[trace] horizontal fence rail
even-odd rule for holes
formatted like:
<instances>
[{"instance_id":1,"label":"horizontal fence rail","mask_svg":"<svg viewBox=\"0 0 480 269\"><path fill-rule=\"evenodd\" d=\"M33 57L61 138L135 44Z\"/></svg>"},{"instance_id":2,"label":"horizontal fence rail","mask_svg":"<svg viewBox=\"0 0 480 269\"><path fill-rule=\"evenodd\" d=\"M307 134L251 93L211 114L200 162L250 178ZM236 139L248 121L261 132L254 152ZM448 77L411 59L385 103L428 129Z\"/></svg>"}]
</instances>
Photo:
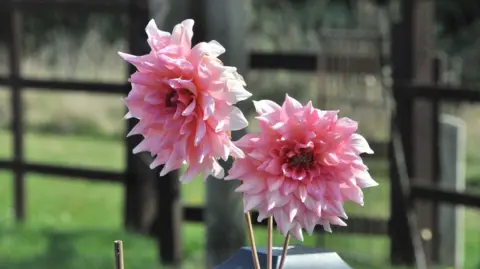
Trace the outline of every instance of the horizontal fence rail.
<instances>
[{"instance_id":1,"label":"horizontal fence rail","mask_svg":"<svg viewBox=\"0 0 480 269\"><path fill-rule=\"evenodd\" d=\"M24 88L28 88L34 90L41 90L66 91L78 91L95 93L118 94L125 94L130 88L130 84L99 83L75 81L47 80L35 79L26 79L20 78L15 80L15 84L20 87ZM0 77L0 86L9 86L13 85L14 81L12 79L4 77Z\"/></svg>"},{"instance_id":2,"label":"horizontal fence rail","mask_svg":"<svg viewBox=\"0 0 480 269\"><path fill-rule=\"evenodd\" d=\"M331 73L354 74L359 74L363 73L367 74L378 73L380 66L380 59L377 57L351 56L328 54L304 54L282 53L266 53L252 52L250 55L250 69L271 70L285 69L293 71L314 72L324 71Z\"/></svg>"},{"instance_id":3,"label":"horizontal fence rail","mask_svg":"<svg viewBox=\"0 0 480 269\"><path fill-rule=\"evenodd\" d=\"M457 191L445 188L438 186L424 186L414 185L411 189L411 194L413 198L418 199L423 199L437 202L446 203L453 205L463 205L469 207L475 207L480 209L480 194L476 194L466 191Z\"/></svg>"},{"instance_id":4,"label":"horizontal fence rail","mask_svg":"<svg viewBox=\"0 0 480 269\"><path fill-rule=\"evenodd\" d=\"M12 170L15 168L20 169L28 173L36 173L57 176L62 176L74 178L87 179L93 181L97 181L122 182L124 176L122 172L117 172L98 170L82 168L74 167L76 168L64 167L56 165L41 164L29 163L15 163L14 161L0 160L0 169Z\"/></svg>"},{"instance_id":5,"label":"horizontal fence rail","mask_svg":"<svg viewBox=\"0 0 480 269\"><path fill-rule=\"evenodd\" d=\"M401 90L397 91L400 98L424 98L433 101L455 102L476 103L480 102L480 89L478 90L464 88L452 87L437 85L416 85L414 86L398 86Z\"/></svg>"}]
</instances>

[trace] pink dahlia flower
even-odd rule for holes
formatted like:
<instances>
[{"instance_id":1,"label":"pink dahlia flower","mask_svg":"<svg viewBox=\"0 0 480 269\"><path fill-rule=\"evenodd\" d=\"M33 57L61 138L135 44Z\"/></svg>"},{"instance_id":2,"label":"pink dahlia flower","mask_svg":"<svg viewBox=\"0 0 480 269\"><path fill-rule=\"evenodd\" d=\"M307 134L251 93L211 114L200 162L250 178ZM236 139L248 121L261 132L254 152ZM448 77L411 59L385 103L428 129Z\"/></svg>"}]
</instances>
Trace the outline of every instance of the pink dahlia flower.
<instances>
[{"instance_id":1,"label":"pink dahlia flower","mask_svg":"<svg viewBox=\"0 0 480 269\"><path fill-rule=\"evenodd\" d=\"M317 224L323 225L324 229L331 232L330 224L345 226L346 214L343 207L344 202L348 199L363 206L363 194L361 188L369 187L378 185L371 177L360 156L361 153L373 153L364 137L355 133L358 123L347 118L337 118L338 111L324 111L313 108L311 102L304 107L296 100L287 95L282 107L269 100L254 102L261 132L257 134L248 134L235 143L246 154L244 159L236 159L226 179L239 179L243 184L235 190L244 194L244 211L249 211L255 208L259 211L259 221L269 216L273 216L281 233L285 235L289 232L298 240L303 240L302 229L306 230L310 236Z\"/></svg>"},{"instance_id":2,"label":"pink dahlia flower","mask_svg":"<svg viewBox=\"0 0 480 269\"><path fill-rule=\"evenodd\" d=\"M134 149L134 153L147 151L156 156L150 168L164 165L161 176L186 164L187 168L183 176L183 182L188 182L202 172L205 179L209 174L222 179L225 173L217 161L221 158L226 160L230 155L239 158L245 157L243 153L230 139L230 132L244 128L249 124L240 110L233 105L252 96L245 88L246 84L234 67L224 66L218 58L225 50L218 42L212 41L208 43L202 42L192 48L191 43L194 21L189 19L174 27L172 34L159 30L152 19L147 26L146 31L151 51L148 55L135 56L119 52L121 57L135 66L138 70L130 78L132 89L124 101L129 111L125 118L138 118L139 122L128 135L140 134L144 137L143 141Z\"/></svg>"}]
</instances>

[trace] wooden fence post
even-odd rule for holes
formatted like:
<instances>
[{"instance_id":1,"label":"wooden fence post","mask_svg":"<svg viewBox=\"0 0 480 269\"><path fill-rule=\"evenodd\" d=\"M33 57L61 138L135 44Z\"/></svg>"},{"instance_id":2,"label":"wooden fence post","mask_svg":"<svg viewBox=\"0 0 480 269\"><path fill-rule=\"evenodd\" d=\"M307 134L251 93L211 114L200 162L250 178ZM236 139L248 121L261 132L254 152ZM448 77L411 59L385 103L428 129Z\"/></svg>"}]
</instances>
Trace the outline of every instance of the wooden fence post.
<instances>
[{"instance_id":1,"label":"wooden fence post","mask_svg":"<svg viewBox=\"0 0 480 269\"><path fill-rule=\"evenodd\" d=\"M12 125L13 137L13 161L14 183L14 197L15 219L20 222L25 221L25 187L23 163L23 114L20 79L21 75L21 62L23 45L22 40L23 23L21 11L14 8L13 1L9 0L7 3L7 22L9 34L7 38L9 46L9 64L11 84Z\"/></svg>"},{"instance_id":2,"label":"wooden fence post","mask_svg":"<svg viewBox=\"0 0 480 269\"><path fill-rule=\"evenodd\" d=\"M434 0L402 0L402 6L401 47L397 47L392 51L392 55L397 54L394 58L403 58L400 72L402 73L398 85L432 84L434 76L433 56L435 52L434 23ZM412 100L411 103L399 102L397 106L397 114L403 118L404 124L400 128L405 145L410 179L414 180L413 184L434 184L439 174L438 168L438 123L436 119L438 115L438 104L423 100ZM438 232L436 219L437 215L437 204L427 201L416 201L414 207L418 214L418 223L424 246L425 254L429 263L438 260ZM392 262L412 264L411 250L399 248L406 239L392 234ZM392 228L391 232L400 235L402 231L397 231ZM391 211L392 219L396 217L397 212ZM393 89L397 91L403 90L400 86ZM397 259L393 256L400 254ZM399 42L396 40L391 43Z\"/></svg>"},{"instance_id":3,"label":"wooden fence post","mask_svg":"<svg viewBox=\"0 0 480 269\"><path fill-rule=\"evenodd\" d=\"M157 178L155 172L150 170L148 166L136 155L132 153L133 148L141 141L141 136L134 136L126 139L126 173L124 185L125 185L125 205L124 222L126 229L133 231L148 234L155 212L154 207L156 200L153 184ZM140 4L145 0L131 0L129 3L129 14L128 37L129 53L139 55L148 53L148 47L143 29L148 21L148 10ZM133 128L138 121L130 118L127 122L127 133ZM134 66L128 64L129 75L136 71ZM126 96L131 88L128 84Z\"/></svg>"},{"instance_id":4,"label":"wooden fence post","mask_svg":"<svg viewBox=\"0 0 480 269\"><path fill-rule=\"evenodd\" d=\"M161 260L166 263L172 263L179 260L180 247L176 235L181 227L177 227L178 216L182 216L179 206L178 173L175 171L170 173L163 177L159 178L159 172L161 168L151 170L148 165L152 160L149 154L144 154L134 155L132 152L133 148L141 141L141 137L135 136L127 139L127 168L125 182L125 225L127 229L154 236L162 247L159 255ZM129 11L130 24L129 31L129 52L138 55L149 53L149 48L146 39L145 28L150 18L148 0L130 0ZM131 118L127 123L127 130L131 130L137 121ZM129 73L133 73L136 69L131 65L129 65Z\"/></svg>"},{"instance_id":5,"label":"wooden fence post","mask_svg":"<svg viewBox=\"0 0 480 269\"><path fill-rule=\"evenodd\" d=\"M412 159L412 140L410 131L411 127L411 108L412 104L411 100L400 98L401 84L408 80L410 71L408 58L406 56L408 51L404 49L405 39L403 25L399 24L395 24L392 28L391 35L391 59L393 70L393 92L396 102L396 111L391 120L392 124L396 124L401 133L401 137L408 174L411 175ZM390 247L390 259L392 264L414 264L414 256L412 240L407 217L407 210L403 205L403 199L399 183L398 172L393 153L393 142L394 128L392 128L391 138L389 150L390 172L390 177L391 181L390 188L390 207L389 234L391 242Z\"/></svg>"},{"instance_id":6,"label":"wooden fence post","mask_svg":"<svg viewBox=\"0 0 480 269\"><path fill-rule=\"evenodd\" d=\"M466 145L466 123L460 118L445 114L440 117L441 123L440 142L441 169L440 186L458 191L465 191ZM460 206L440 204L438 219L440 236L439 240L440 250L439 261L442 266L448 266L454 268L464 268L463 258L464 250L464 233L465 229L464 220L464 208Z\"/></svg>"},{"instance_id":7,"label":"wooden fence post","mask_svg":"<svg viewBox=\"0 0 480 269\"><path fill-rule=\"evenodd\" d=\"M163 177L158 178L157 187L158 202L157 203L157 212L154 230L155 235L158 239L159 249L159 255L163 264L170 265L179 266L182 260L182 235L183 211L181 199L181 186L179 180L179 171L173 171ZM158 27L165 31L172 31L174 26L189 17L189 1L185 0L149 0L150 13L150 17L155 19ZM158 174L162 167L157 170Z\"/></svg>"},{"instance_id":8,"label":"wooden fence post","mask_svg":"<svg viewBox=\"0 0 480 269\"><path fill-rule=\"evenodd\" d=\"M137 156L132 154L132 150L140 141L140 137L132 137L127 139L127 175L125 185L126 200L125 225L132 230L151 235L157 239L160 261L169 265L176 265L180 263L182 247L181 243L182 213L180 190L180 185L178 179L178 171L173 171L162 177L158 177L162 167L152 170L148 169L152 158L147 154ZM173 7L169 9L169 15L164 26L158 14L168 14L163 10L158 10L157 7L168 8L168 5L158 5L157 1L141 0L130 0L129 16L130 20L130 53L138 55L149 53L150 49L147 43L145 28L151 17L158 17L160 28L173 28L173 24L178 23L182 18L171 18L178 10ZM128 120L128 131L135 125L136 121ZM130 65L130 73L135 72L134 68ZM170 1L171 5L182 1ZM169 4L163 0L163 4ZM153 15L149 12L152 10Z\"/></svg>"},{"instance_id":9,"label":"wooden fence post","mask_svg":"<svg viewBox=\"0 0 480 269\"><path fill-rule=\"evenodd\" d=\"M238 182L226 181L210 177L205 184L207 188L205 209L206 241L206 258L207 268L212 268L230 257L244 244L245 238L242 196L232 191L238 186ZM204 40L218 40L226 49L226 53L219 57L225 64L237 67L241 75L246 76L248 65L248 55L245 46L245 36L246 32L245 17L246 1L230 0L196 0L194 8L197 24L196 35ZM234 140L238 140L246 131L237 131L232 134ZM226 173L231 165L231 161L222 164ZM236 105L241 109L248 103L244 101Z\"/></svg>"},{"instance_id":10,"label":"wooden fence post","mask_svg":"<svg viewBox=\"0 0 480 269\"><path fill-rule=\"evenodd\" d=\"M411 68L412 72L412 84L433 84L434 74L435 36L434 18L435 8L434 0L404 0L404 21L410 42L407 46L412 46L411 53L412 64ZM421 184L432 185L436 183L439 175L438 170L438 134L439 130L438 125L438 103L425 100L414 100L413 105L413 116L412 114L413 127L410 131L413 139L413 157L412 177L415 181L414 184ZM429 264L438 260L438 232L436 219L438 209L436 203L428 201L414 201L415 209L418 213L419 228L424 245L425 255Z\"/></svg>"}]
</instances>

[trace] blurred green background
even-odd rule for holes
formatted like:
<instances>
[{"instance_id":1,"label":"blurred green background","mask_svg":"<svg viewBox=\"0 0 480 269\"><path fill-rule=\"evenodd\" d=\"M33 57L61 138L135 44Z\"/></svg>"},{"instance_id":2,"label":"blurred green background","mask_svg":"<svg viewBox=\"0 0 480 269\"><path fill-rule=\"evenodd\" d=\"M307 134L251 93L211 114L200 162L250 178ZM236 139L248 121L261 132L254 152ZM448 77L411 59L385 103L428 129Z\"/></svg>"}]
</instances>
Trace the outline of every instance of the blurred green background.
<instances>
[{"instance_id":1,"label":"blurred green background","mask_svg":"<svg viewBox=\"0 0 480 269\"><path fill-rule=\"evenodd\" d=\"M4 171L0 173L0 269L113 268L112 242L117 239L124 240L126 269L165 268L157 264L157 246L153 239L124 232L122 227L123 191L121 184L99 183L32 174L27 174L27 222L17 226L13 220L12 174ZM123 116L125 109L120 100L122 96L64 92L34 91L26 89L24 93L26 134L25 141L26 159L33 162L122 171L125 157L123 138L125 133ZM48 13L35 12L26 16L24 56L22 60L22 75L31 78L54 79L72 79L84 81L125 82L127 66L117 55L116 51L126 51L125 17L94 14L87 16L52 11ZM347 53L374 55L379 53L378 43L356 41L344 42L341 47L321 34L323 29L347 29L381 33L392 12L389 5L378 5L372 1L359 1L353 10L340 1L277 1L251 1L248 19L250 29L247 42L250 49L260 51L304 52L319 53L343 50ZM383 71L379 70L378 74L357 75L308 74L283 71L252 71L245 76L254 100L265 98L281 100L286 92L303 101L312 100L323 108L340 108L341 115L350 117L360 122L360 132L368 138L383 141L388 138L389 116L387 112L388 100L383 94ZM361 236L338 234L331 234L307 238L305 244L322 246L338 252L355 268L389 268L389 239L385 236ZM462 68L458 68L452 59L449 76L452 81L459 80L463 83L477 85L480 53L476 46L478 23L473 24L454 34L446 30L438 35L440 49L455 59L462 59ZM379 187L365 190L366 207L347 205L349 216L373 216L387 219L389 215L389 186L386 160L369 161L373 177L380 183ZM447 106L448 111L464 119L468 125L467 185L472 189L480 187L480 144L476 138L480 135L480 106L462 105L452 108ZM478 210L467 209L465 235L465 269L480 269L480 214ZM201 224L186 224L184 230L185 268L195 268L204 263L204 230ZM12 138L8 128L11 122L10 94L7 88L0 89L0 159L11 158ZM199 179L181 187L184 204L202 205L204 200L204 185ZM0 76L8 74L7 51L0 39ZM258 244L264 245L267 237L264 229L256 229ZM280 245L283 240L278 235L273 243ZM246 115L251 119L253 115L250 110ZM249 130L256 131L253 123ZM353 96L355 104L349 101Z\"/></svg>"}]
</instances>

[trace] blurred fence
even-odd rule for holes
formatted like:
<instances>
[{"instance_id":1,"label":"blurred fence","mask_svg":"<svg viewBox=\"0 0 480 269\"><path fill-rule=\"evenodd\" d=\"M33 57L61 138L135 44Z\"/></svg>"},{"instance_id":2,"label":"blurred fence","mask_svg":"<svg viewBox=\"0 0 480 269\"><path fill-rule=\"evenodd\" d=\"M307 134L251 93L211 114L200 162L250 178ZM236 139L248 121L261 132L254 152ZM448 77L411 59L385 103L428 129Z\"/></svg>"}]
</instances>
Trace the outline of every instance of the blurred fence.
<instances>
[{"instance_id":1,"label":"blurred fence","mask_svg":"<svg viewBox=\"0 0 480 269\"><path fill-rule=\"evenodd\" d=\"M480 211L480 195L470 190L461 191L441 186L440 181L440 130L440 106L443 102L466 103L475 103L480 105L480 91L463 88L448 87L437 85L398 85L395 89L398 109L393 123L392 138L390 149L392 191L397 193L393 201L395 205L392 211L391 231L397 230L402 232L392 233L397 239L392 238L392 244L396 244L399 253L391 253L393 263L406 264L416 263L417 268L428 268L434 264L441 264L439 243L442 236L435 218L439 217L439 204L446 204L452 206L465 206ZM427 101L432 103L431 109L432 115L428 127L434 130L433 137L426 145L430 151L426 153L431 157L423 162L433 168L433 174L422 178L413 178L408 175L414 175L412 160L416 159L413 138L414 132L414 119L419 118L419 111L414 108L414 103L420 101ZM452 252L447 255L456 255ZM427 213L425 207L429 209Z\"/></svg>"},{"instance_id":2,"label":"blurred fence","mask_svg":"<svg viewBox=\"0 0 480 269\"><path fill-rule=\"evenodd\" d=\"M148 7L141 5L147 2L131 0L128 4L122 4L116 1L71 1L39 0L24 0L20 1L3 1L0 6L2 24L8 32L9 65L10 77L0 77L0 85L10 87L12 94L12 124L14 152L12 160L0 160L0 168L13 171L15 177L14 184L15 188L14 199L15 216L18 221L22 221L26 218L25 213L25 193L24 174L32 172L51 175L82 179L119 182L126 182L128 175L134 174L139 171L127 171L134 168L133 164L127 163L127 169L124 173L48 165L33 163L28 163L24 160L23 117L23 106L21 100L22 90L26 88L33 89L46 89L60 91L80 91L96 93L127 94L129 90L129 84L117 84L56 80L33 79L25 78L20 74L20 65L22 42L22 12L29 10L43 10L58 9L79 12L98 12L107 13L120 12L128 15L130 31L135 31L131 28L137 26L135 30L142 29L148 20ZM360 74L379 74L379 57L353 55L348 57L341 57L337 55L293 54L259 53L251 52L250 57L250 68L261 70L281 69L314 73L318 72ZM337 233L374 234L387 234L387 220L364 218L353 218L349 220L349 226L337 229ZM185 207L184 212L184 219L188 221L201 222L203 214L202 208L194 207ZM381 158L387 154L384 145L374 143L373 147ZM127 162L133 161L131 151L133 143L127 141ZM134 40L134 35L130 33L129 44L130 50L143 40ZM164 247L161 249L175 249L176 242L165 242L173 247ZM376 36L373 42L379 42ZM162 255L168 261L169 257ZM258 223L259 226L267 223ZM164 197L170 197L167 193Z\"/></svg>"},{"instance_id":3,"label":"blurred fence","mask_svg":"<svg viewBox=\"0 0 480 269\"><path fill-rule=\"evenodd\" d=\"M20 70L20 64L22 41L22 12L29 10L44 10L55 9L79 12L122 13L128 16L128 28L125 34L129 36L128 41L131 53L142 51L145 41L137 32L142 32L149 18L148 1L129 0L128 3L116 1L74 0L69 1L51 0L11 0L0 2L0 23L8 32L9 66L10 76L0 77L0 86L10 87L12 94L12 125L14 153L12 160L0 160L0 168L13 171L15 191L14 195L15 216L18 221L25 220L25 195L24 174L33 172L81 179L116 182L129 186L141 184L132 179L132 175L139 173L134 162L139 158L131 153L136 142L130 139L126 140L126 170L122 173L30 163L24 161L23 122L23 106L21 101L22 89L47 89L61 91L79 91L96 93L127 94L130 88L128 84L119 84L33 79L22 77ZM357 31L324 31L322 35L323 44L330 44L330 49L326 48L320 54L302 54L264 53L250 52L250 70L272 70L281 69L318 74L319 87L328 85L330 77L323 76L328 73L340 76L337 80L343 81L345 76L368 75L374 82L376 91L373 95L366 90L362 96L346 96L344 92L333 92L317 91L316 101L328 107L331 103L335 104L339 101L366 106L385 106L386 115L390 112L386 103L387 97L378 98L383 93L382 76L382 69L386 62L380 48L385 40L377 33L361 33ZM390 199L392 204L398 204L403 199L418 198L472 206L480 206L478 196L462 193L458 193L427 186L412 185L410 190L400 198L392 195ZM427 98L436 102L442 99L458 101L480 101L479 92L458 89L454 91L437 87L433 90L430 86L414 87L402 85L402 97L397 98L401 104L411 102L413 98ZM394 236L395 230L390 230L386 219L363 217L351 217L347 227L339 227L334 231L338 233ZM171 223L167 226L172 229L154 235L162 242L161 257L167 262L176 259L171 249L177 249L179 244L174 237L166 238L165 234L178 234L181 228ZM198 207L184 207L183 212L184 220L192 222L203 222L203 209ZM346 44L345 40L365 45L367 53L361 53L355 49L346 54L335 51L339 44ZM373 141L372 146L375 152L374 158L384 158L388 156L387 144ZM163 197L161 203L169 207L169 188L159 188L159 196ZM126 204L126 218L136 215L129 215L127 211L139 210L135 204ZM404 208L399 211L392 210L391 215L400 214L407 215L410 209ZM403 242L406 249L412 239L409 235ZM409 128L400 128L403 137ZM126 201L135 201L135 197L124 197ZM156 223L164 221L171 221L164 218L158 218ZM434 112L434 121L438 116L438 111ZM131 128L133 123L129 121L127 129ZM172 205L171 212L179 210ZM413 229L406 224L403 228ZM399 159L390 156L393 161ZM266 226L266 222L257 224ZM391 256L400 256L397 252ZM419 234L416 229L412 234ZM371 100L370 95L377 99ZM398 177L398 171L393 173Z\"/></svg>"},{"instance_id":4,"label":"blurred fence","mask_svg":"<svg viewBox=\"0 0 480 269\"><path fill-rule=\"evenodd\" d=\"M449 248L441 244L442 240L448 237L445 233L457 233L453 230L446 231L440 229L440 203L452 206L461 205L480 209L480 195L469 190L456 190L456 188L445 188L442 183L444 173L456 165L453 161L447 164L441 160L442 155L449 154L442 150L445 144L441 142L442 131L440 127L441 105L445 102L480 102L480 91L458 87L446 87L440 78L441 62L432 60L436 57L435 15L435 0L420 1L406 0L402 2L402 21L392 26L391 50L392 54L391 61L393 69L393 82L392 93L396 103L392 125L392 138L389 149L391 188L391 216L390 220L391 260L394 264L416 264L418 268L430 268L443 262L441 248ZM453 258L445 265L463 269L462 263ZM453 257L457 251L455 247L445 255ZM457 218L453 214L449 218ZM448 179L454 181L456 177Z\"/></svg>"}]
</instances>

